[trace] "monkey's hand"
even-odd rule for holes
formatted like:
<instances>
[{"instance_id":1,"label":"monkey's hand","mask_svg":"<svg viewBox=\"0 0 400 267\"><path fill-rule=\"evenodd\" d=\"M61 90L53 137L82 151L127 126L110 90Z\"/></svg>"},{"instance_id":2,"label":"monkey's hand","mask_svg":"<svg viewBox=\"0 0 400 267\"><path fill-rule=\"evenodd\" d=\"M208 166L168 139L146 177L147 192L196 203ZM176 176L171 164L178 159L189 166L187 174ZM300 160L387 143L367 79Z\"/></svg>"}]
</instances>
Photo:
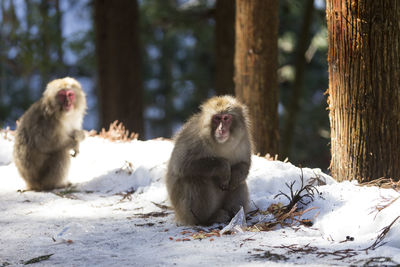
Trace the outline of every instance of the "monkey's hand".
<instances>
[{"instance_id":1,"label":"monkey's hand","mask_svg":"<svg viewBox=\"0 0 400 267\"><path fill-rule=\"evenodd\" d=\"M80 152L79 147L79 145L80 141L84 140L85 136L84 132L81 130L74 130L71 137L72 137L73 142L72 140L73 145L72 147L73 153L71 155L72 157L76 157L79 153Z\"/></svg>"},{"instance_id":2,"label":"monkey's hand","mask_svg":"<svg viewBox=\"0 0 400 267\"><path fill-rule=\"evenodd\" d=\"M77 146L73 148L72 151L71 157L72 155L72 157L76 157L79 153L80 151L79 150L79 146Z\"/></svg>"},{"instance_id":3,"label":"monkey's hand","mask_svg":"<svg viewBox=\"0 0 400 267\"><path fill-rule=\"evenodd\" d=\"M75 141L76 140L78 142L82 141L86 138L85 137L84 131L80 130L74 130L73 134L72 135Z\"/></svg>"},{"instance_id":4,"label":"monkey's hand","mask_svg":"<svg viewBox=\"0 0 400 267\"><path fill-rule=\"evenodd\" d=\"M186 164L184 164L183 172L185 177L191 177L195 179L201 178L207 180L211 179L215 184L218 187L222 190L228 190L229 182L231 175L231 169L229 161L223 158L215 157L207 157L203 158L197 159Z\"/></svg>"},{"instance_id":5,"label":"monkey's hand","mask_svg":"<svg viewBox=\"0 0 400 267\"><path fill-rule=\"evenodd\" d=\"M80 152L79 147L79 142L75 140L74 139L74 144L72 148L72 152L71 156L74 157L76 157L79 153Z\"/></svg>"},{"instance_id":6,"label":"monkey's hand","mask_svg":"<svg viewBox=\"0 0 400 267\"><path fill-rule=\"evenodd\" d=\"M250 164L246 162L239 162L231 167L231 177L228 190L231 191L235 190L239 185L245 181L247 177L249 172Z\"/></svg>"},{"instance_id":7,"label":"monkey's hand","mask_svg":"<svg viewBox=\"0 0 400 267\"><path fill-rule=\"evenodd\" d=\"M218 163L215 167L213 171L213 175L212 176L216 182L217 186L222 190L225 191L229 189L229 187L231 176L231 169L230 164L227 160L223 159L218 159Z\"/></svg>"}]
</instances>

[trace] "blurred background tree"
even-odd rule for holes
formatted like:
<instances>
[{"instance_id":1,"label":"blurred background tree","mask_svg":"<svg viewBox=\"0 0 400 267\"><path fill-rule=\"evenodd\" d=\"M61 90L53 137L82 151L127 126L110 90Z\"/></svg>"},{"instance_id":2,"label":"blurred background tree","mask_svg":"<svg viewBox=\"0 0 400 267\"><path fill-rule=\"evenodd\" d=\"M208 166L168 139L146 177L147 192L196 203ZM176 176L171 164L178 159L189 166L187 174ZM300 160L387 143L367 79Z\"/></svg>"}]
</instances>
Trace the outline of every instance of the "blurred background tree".
<instances>
[{"instance_id":1,"label":"blurred background tree","mask_svg":"<svg viewBox=\"0 0 400 267\"><path fill-rule=\"evenodd\" d=\"M142 138L144 134L143 111L143 100L141 66L141 56L139 34L138 4L136 0L122 1L94 0L94 21L96 41L96 53L98 76L98 91L100 127L106 128L116 120L124 124L127 130L136 132Z\"/></svg>"},{"instance_id":2,"label":"blurred background tree","mask_svg":"<svg viewBox=\"0 0 400 267\"><path fill-rule=\"evenodd\" d=\"M252 135L254 143L254 152L259 153L264 156L268 153L273 156L279 154L278 103L277 67L278 51L278 26L279 0L273 0L267 1L261 0L236 0L236 35L234 65L235 73L234 77L235 85L235 95L248 106L249 114L252 124Z\"/></svg>"},{"instance_id":3,"label":"blurred background tree","mask_svg":"<svg viewBox=\"0 0 400 267\"><path fill-rule=\"evenodd\" d=\"M232 68L228 67L233 60L234 47L230 45L234 31L234 0L138 0L139 32L141 65L137 67L141 73L143 96L144 140L160 136L171 137L188 117L197 111L199 104L212 95L233 92ZM0 0L0 126L14 128L16 120L32 102L39 98L47 82L51 79L68 75L77 78L82 84L88 96L89 109L84 124L85 129L100 129L100 107L97 95L100 91L96 53L94 2L89 0ZM285 153L281 150L278 154L288 156L291 163L326 169L330 159L329 146L329 124L325 92L328 86L326 26L324 1L280 0L279 5L278 74L279 90L280 148L285 147ZM289 131L289 138L282 134Z\"/></svg>"}]
</instances>

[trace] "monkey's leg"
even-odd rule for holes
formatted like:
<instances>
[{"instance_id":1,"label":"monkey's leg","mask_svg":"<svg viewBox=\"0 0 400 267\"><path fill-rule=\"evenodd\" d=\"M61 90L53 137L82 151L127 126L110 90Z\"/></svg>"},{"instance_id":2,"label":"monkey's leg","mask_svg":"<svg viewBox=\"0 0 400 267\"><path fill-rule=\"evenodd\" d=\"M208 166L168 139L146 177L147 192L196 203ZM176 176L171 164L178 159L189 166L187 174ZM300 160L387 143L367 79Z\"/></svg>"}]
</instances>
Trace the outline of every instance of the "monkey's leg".
<instances>
[{"instance_id":1,"label":"monkey's leg","mask_svg":"<svg viewBox=\"0 0 400 267\"><path fill-rule=\"evenodd\" d=\"M242 183L240 184L234 189L230 191L227 191L224 199L222 208L215 212L211 219L212 222L218 222L220 223L229 222L240 209L240 207L243 207L245 212L248 210L248 189L246 184L243 179Z\"/></svg>"},{"instance_id":2,"label":"monkey's leg","mask_svg":"<svg viewBox=\"0 0 400 267\"><path fill-rule=\"evenodd\" d=\"M209 224L218 223L225 223L229 222L229 221L232 217L229 212L228 210L221 208L216 211L209 220Z\"/></svg>"},{"instance_id":3,"label":"monkey's leg","mask_svg":"<svg viewBox=\"0 0 400 267\"><path fill-rule=\"evenodd\" d=\"M190 188L187 192L187 198L188 200L186 206L185 217L189 220L191 224L195 224L206 225L213 223L210 219L212 218L216 211L220 209L222 205L223 198L225 193L214 184L215 183L211 181L203 182L205 181L197 183L188 183L188 188Z\"/></svg>"},{"instance_id":4,"label":"monkey's leg","mask_svg":"<svg viewBox=\"0 0 400 267\"><path fill-rule=\"evenodd\" d=\"M244 182L247 177L249 172L250 164L246 162L239 162L231 167L231 177L229 185L229 190L235 190L238 186Z\"/></svg>"},{"instance_id":5,"label":"monkey's leg","mask_svg":"<svg viewBox=\"0 0 400 267\"><path fill-rule=\"evenodd\" d=\"M244 212L246 213L248 209L248 203L249 195L247 185L244 181L244 183L240 184L237 188L232 191L228 191L227 194L226 199L225 197L224 202L223 209L224 209L229 212L230 216L232 217L239 211L241 206L244 208Z\"/></svg>"},{"instance_id":6,"label":"monkey's leg","mask_svg":"<svg viewBox=\"0 0 400 267\"><path fill-rule=\"evenodd\" d=\"M40 181L39 180L41 190L51 190L57 188L61 188L67 186L68 184L66 180L67 174L69 168L70 162L70 156L68 151L63 150L51 154L45 163L41 170Z\"/></svg>"}]
</instances>

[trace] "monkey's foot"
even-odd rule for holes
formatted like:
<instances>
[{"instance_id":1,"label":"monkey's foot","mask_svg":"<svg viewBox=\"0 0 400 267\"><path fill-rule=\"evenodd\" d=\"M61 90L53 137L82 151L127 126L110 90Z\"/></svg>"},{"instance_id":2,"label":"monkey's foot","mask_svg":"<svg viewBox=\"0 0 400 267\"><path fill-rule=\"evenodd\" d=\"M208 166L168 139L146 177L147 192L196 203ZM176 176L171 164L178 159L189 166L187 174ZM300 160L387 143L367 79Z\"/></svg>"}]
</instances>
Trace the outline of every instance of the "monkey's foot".
<instances>
[{"instance_id":1,"label":"monkey's foot","mask_svg":"<svg viewBox=\"0 0 400 267\"><path fill-rule=\"evenodd\" d=\"M229 214L229 212L223 209L221 209L217 211L211 220L214 223L225 223L230 221L231 217Z\"/></svg>"}]
</instances>

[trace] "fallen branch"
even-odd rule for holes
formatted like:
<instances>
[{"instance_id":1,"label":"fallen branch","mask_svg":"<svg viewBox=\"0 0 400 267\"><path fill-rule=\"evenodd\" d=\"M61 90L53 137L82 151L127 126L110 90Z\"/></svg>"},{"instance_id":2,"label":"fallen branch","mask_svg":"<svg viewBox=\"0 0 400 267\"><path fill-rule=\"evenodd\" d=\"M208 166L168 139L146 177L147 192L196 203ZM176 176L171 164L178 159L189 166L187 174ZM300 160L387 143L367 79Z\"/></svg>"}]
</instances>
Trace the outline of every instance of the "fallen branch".
<instances>
[{"instance_id":1,"label":"fallen branch","mask_svg":"<svg viewBox=\"0 0 400 267\"><path fill-rule=\"evenodd\" d=\"M141 218L145 219L153 217L165 217L169 215L171 213L163 211L161 212L152 212L144 214L142 213L132 215L134 216L128 217L126 218L130 219L134 217L137 218Z\"/></svg>"},{"instance_id":2,"label":"fallen branch","mask_svg":"<svg viewBox=\"0 0 400 267\"><path fill-rule=\"evenodd\" d=\"M273 248L285 249L289 251L287 252L291 254L293 253L307 255L313 254L320 258L323 258L329 256L334 256L336 261L337 260L343 260L347 258L351 258L359 254L360 253L355 250L351 249L347 249L331 251L327 251L316 248L318 247L311 246L308 244L304 246L301 246L296 244L292 244L292 245L273 246Z\"/></svg>"},{"instance_id":3,"label":"fallen branch","mask_svg":"<svg viewBox=\"0 0 400 267\"><path fill-rule=\"evenodd\" d=\"M398 216L387 226L382 229L380 234L378 236L374 243L369 247L363 250L367 251L371 249L372 250L374 250L379 247L380 247L387 243L383 241L385 237L389 231L390 229L393 225L400 217L400 216Z\"/></svg>"},{"instance_id":4,"label":"fallen branch","mask_svg":"<svg viewBox=\"0 0 400 267\"><path fill-rule=\"evenodd\" d=\"M36 263L47 260L54 254L47 254L49 255L45 255L33 258L29 260L24 262L24 265L27 265Z\"/></svg>"},{"instance_id":5,"label":"fallen branch","mask_svg":"<svg viewBox=\"0 0 400 267\"><path fill-rule=\"evenodd\" d=\"M382 177L371 181L359 184L359 186L376 186L382 188L390 188L395 190L398 191L400 190L400 181L396 181L391 178L388 178Z\"/></svg>"}]
</instances>

